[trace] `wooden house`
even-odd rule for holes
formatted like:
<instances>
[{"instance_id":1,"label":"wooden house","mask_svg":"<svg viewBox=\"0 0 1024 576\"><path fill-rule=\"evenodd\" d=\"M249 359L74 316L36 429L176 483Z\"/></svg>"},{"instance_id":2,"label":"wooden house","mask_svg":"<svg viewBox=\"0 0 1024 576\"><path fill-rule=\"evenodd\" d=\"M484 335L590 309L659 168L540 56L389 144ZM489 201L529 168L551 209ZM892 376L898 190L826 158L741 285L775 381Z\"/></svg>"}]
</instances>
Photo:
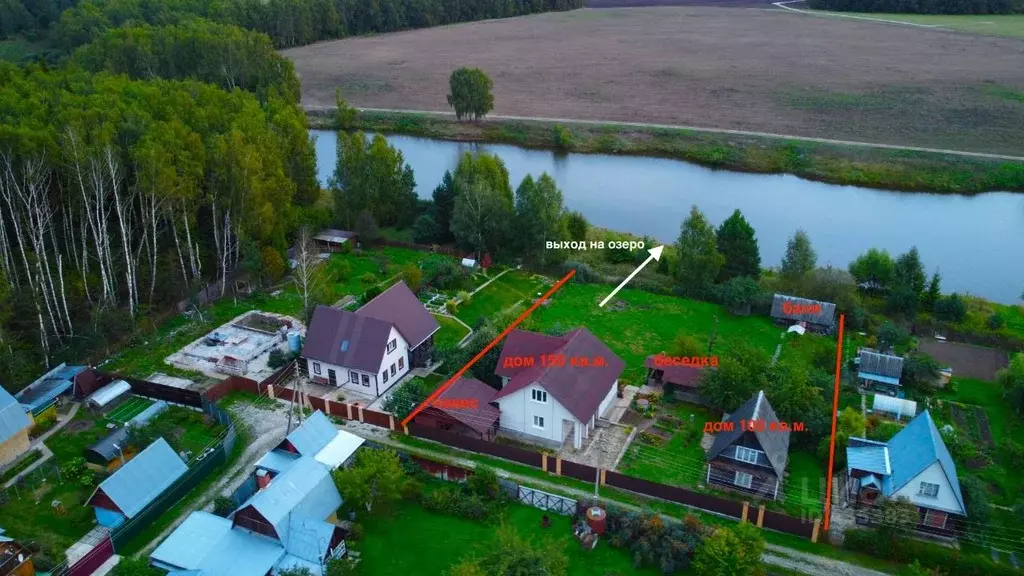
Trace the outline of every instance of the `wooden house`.
<instances>
[{"instance_id":1,"label":"wooden house","mask_svg":"<svg viewBox=\"0 0 1024 576\"><path fill-rule=\"evenodd\" d=\"M708 469L706 480L708 486L736 491L767 499L777 499L781 496L780 489L788 459L789 431L772 429L773 422L777 428L779 422L763 391L759 391L757 395L739 407L724 420L729 425L717 434L707 455Z\"/></svg>"}]
</instances>

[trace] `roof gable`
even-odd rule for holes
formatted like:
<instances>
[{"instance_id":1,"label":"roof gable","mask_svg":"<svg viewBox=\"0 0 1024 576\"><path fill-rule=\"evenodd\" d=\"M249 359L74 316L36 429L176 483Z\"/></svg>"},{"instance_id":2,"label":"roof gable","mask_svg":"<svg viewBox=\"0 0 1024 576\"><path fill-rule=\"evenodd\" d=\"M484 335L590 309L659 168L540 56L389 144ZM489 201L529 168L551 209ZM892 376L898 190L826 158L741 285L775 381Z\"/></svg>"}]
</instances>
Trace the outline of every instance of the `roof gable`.
<instances>
[{"instance_id":1,"label":"roof gable","mask_svg":"<svg viewBox=\"0 0 1024 576\"><path fill-rule=\"evenodd\" d=\"M759 391L756 395L732 412L726 421L733 423L732 429L720 432L715 437L706 459L710 460L718 456L727 448L735 443L745 432L740 424L741 420L755 420L766 423L764 430L752 431L778 477L782 477L788 460L788 451L790 432L786 431L771 430L770 426L773 422L777 423L778 419L763 391Z\"/></svg>"},{"instance_id":2,"label":"roof gable","mask_svg":"<svg viewBox=\"0 0 1024 576\"><path fill-rule=\"evenodd\" d=\"M312 414L297 428L289 434L286 438L301 456L315 457L317 453L330 443L337 436L338 430L323 413L318 410Z\"/></svg>"},{"instance_id":3,"label":"roof gable","mask_svg":"<svg viewBox=\"0 0 1024 576\"><path fill-rule=\"evenodd\" d=\"M516 347L507 351L509 343L503 349L499 365L503 366L505 357L528 356L534 359L534 366L518 372L492 400L498 400L536 383L549 393L580 422L588 422L616 382L626 366L605 344L585 328L579 328L565 335L562 339L565 343L551 352L563 356L567 361L561 366L542 366L535 356L546 352L540 352L532 356L521 352L542 347L545 340L535 337L544 335L519 336L514 343ZM604 360L604 366L573 366L570 361L574 358L587 358L592 363L596 357Z\"/></svg>"},{"instance_id":4,"label":"roof gable","mask_svg":"<svg viewBox=\"0 0 1024 576\"><path fill-rule=\"evenodd\" d=\"M5 442L16 435L23 430L31 426L31 421L24 409L15 399L11 394L7 392L4 388L0 387L0 443Z\"/></svg>"},{"instance_id":5,"label":"roof gable","mask_svg":"<svg viewBox=\"0 0 1024 576\"><path fill-rule=\"evenodd\" d=\"M124 514L128 518L132 518L140 512L188 470L187 466L165 439L159 438L148 447L137 455L98 486L97 492L101 490Z\"/></svg>"},{"instance_id":6,"label":"roof gable","mask_svg":"<svg viewBox=\"0 0 1024 576\"><path fill-rule=\"evenodd\" d=\"M828 326L833 326L836 307L834 303L824 302L787 295L775 294L773 300L770 316L774 318L779 318Z\"/></svg>"},{"instance_id":7,"label":"roof gable","mask_svg":"<svg viewBox=\"0 0 1024 576\"><path fill-rule=\"evenodd\" d=\"M373 318L393 324L408 344L410 349L415 348L441 327L436 320L403 281L399 281L365 304L354 313L359 316Z\"/></svg>"},{"instance_id":8,"label":"roof gable","mask_svg":"<svg viewBox=\"0 0 1024 576\"><path fill-rule=\"evenodd\" d=\"M938 461L954 493L955 499L962 510L966 511L954 463L928 410L925 410L913 419L887 443L892 467L891 488L886 494L897 492L934 463Z\"/></svg>"},{"instance_id":9,"label":"roof gable","mask_svg":"<svg viewBox=\"0 0 1024 576\"><path fill-rule=\"evenodd\" d=\"M315 310L306 336L301 355L308 359L320 361L342 367L376 373L382 362L392 325L382 320L324 306L318 306Z\"/></svg>"},{"instance_id":10,"label":"roof gable","mask_svg":"<svg viewBox=\"0 0 1024 576\"><path fill-rule=\"evenodd\" d=\"M661 364L655 360L660 355L650 355L645 360L645 367L649 369L660 370L663 372L662 380L679 386L692 387L698 383L703 373L703 368L698 365L687 365Z\"/></svg>"},{"instance_id":11,"label":"roof gable","mask_svg":"<svg viewBox=\"0 0 1024 576\"><path fill-rule=\"evenodd\" d=\"M290 518L293 514L323 520L340 507L342 500L326 467L310 457L301 457L290 468L272 480L269 486L253 495L240 509L252 506L268 522L272 525L283 543L287 544L290 525Z\"/></svg>"}]
</instances>

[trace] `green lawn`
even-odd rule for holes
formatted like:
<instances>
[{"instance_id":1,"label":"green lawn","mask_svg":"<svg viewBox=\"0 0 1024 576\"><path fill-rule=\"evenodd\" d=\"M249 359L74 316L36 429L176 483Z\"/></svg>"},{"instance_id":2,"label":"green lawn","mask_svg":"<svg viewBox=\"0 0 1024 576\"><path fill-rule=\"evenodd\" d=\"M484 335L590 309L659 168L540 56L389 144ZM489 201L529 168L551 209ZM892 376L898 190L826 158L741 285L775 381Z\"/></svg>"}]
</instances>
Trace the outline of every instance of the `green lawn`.
<instances>
[{"instance_id":1,"label":"green lawn","mask_svg":"<svg viewBox=\"0 0 1024 576\"><path fill-rule=\"evenodd\" d=\"M434 314L435 319L439 322L440 328L434 336L434 340L435 346L443 346L454 345L461 341L469 332L463 325L451 317L438 314Z\"/></svg>"},{"instance_id":2,"label":"green lawn","mask_svg":"<svg viewBox=\"0 0 1024 576\"><path fill-rule=\"evenodd\" d=\"M224 425L209 423L203 413L176 406L169 406L167 410L160 413L147 424L146 429L151 430L158 436L166 439L177 452L187 451L195 456L208 449L224 431Z\"/></svg>"},{"instance_id":3,"label":"green lawn","mask_svg":"<svg viewBox=\"0 0 1024 576\"><path fill-rule=\"evenodd\" d=\"M427 576L440 576L462 559L487 550L493 540L496 526L428 512L415 503L400 502L393 514L385 517L372 516L361 519L365 529L365 538L351 546L361 554L360 573L369 576L408 576L412 574ZM568 576L593 576L637 574L643 576L653 576L659 572L652 569L634 570L628 552L611 548L606 541L601 541L593 551L584 552L571 533L570 517L551 514L552 527L541 530L540 525L545 512L538 509L521 505L510 505L504 519L524 536L536 539L551 539L564 544L569 561Z\"/></svg>"},{"instance_id":4,"label":"green lawn","mask_svg":"<svg viewBox=\"0 0 1024 576\"><path fill-rule=\"evenodd\" d=\"M987 35L1007 36L1024 38L1024 15L935 15L913 14L866 13L814 11L821 14L832 15L855 16L865 18L921 24L972 33Z\"/></svg>"},{"instance_id":5,"label":"green lawn","mask_svg":"<svg viewBox=\"0 0 1024 576\"><path fill-rule=\"evenodd\" d=\"M567 284L554 294L550 305L539 308L528 321L529 329L542 331L558 325L565 329L585 326L606 344L625 362L627 367L622 377L631 384L641 383L645 373L643 363L646 356L664 351L671 354L679 334L687 334L702 344L708 342L717 317L717 337L714 354L723 354L736 344L744 342L762 349L771 355L780 341L780 331L768 317L756 316L740 317L729 314L720 305L626 289L622 290L615 298L628 304L626 310L616 310L613 302L602 308L597 305L610 291L609 285Z\"/></svg>"},{"instance_id":6,"label":"green lawn","mask_svg":"<svg viewBox=\"0 0 1024 576\"><path fill-rule=\"evenodd\" d=\"M460 305L456 315L467 324L471 326L476 326L476 322L481 318L491 318L515 304L523 300L531 300L537 297L537 292L545 292L545 285L539 278L529 273L520 271L510 271L494 281L485 288L473 295L469 302Z\"/></svg>"},{"instance_id":7,"label":"green lawn","mask_svg":"<svg viewBox=\"0 0 1024 576\"><path fill-rule=\"evenodd\" d=\"M783 506L788 514L795 516L800 516L804 513L814 516L819 514L823 511L824 497L826 490L826 464L822 464L816 456L800 450L790 449L786 470L788 475L784 482L785 488Z\"/></svg>"},{"instance_id":8,"label":"green lawn","mask_svg":"<svg viewBox=\"0 0 1024 576\"><path fill-rule=\"evenodd\" d=\"M709 421L720 421L721 415L716 415L705 407L682 402L666 404L662 407L663 413L671 414L683 422L683 426L661 445L653 445L644 442L639 436L634 440L619 466L619 470L624 474L647 480L681 486L694 487L705 480L705 454L700 445L704 424Z\"/></svg>"}]
</instances>

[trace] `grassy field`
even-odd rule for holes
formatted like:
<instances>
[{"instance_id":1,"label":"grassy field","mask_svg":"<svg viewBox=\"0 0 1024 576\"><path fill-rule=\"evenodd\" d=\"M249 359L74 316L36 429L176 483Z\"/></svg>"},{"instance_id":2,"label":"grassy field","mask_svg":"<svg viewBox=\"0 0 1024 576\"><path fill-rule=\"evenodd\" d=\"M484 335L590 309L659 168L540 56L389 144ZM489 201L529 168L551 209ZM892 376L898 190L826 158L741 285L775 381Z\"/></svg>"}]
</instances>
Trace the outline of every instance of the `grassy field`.
<instances>
[{"instance_id":1,"label":"grassy field","mask_svg":"<svg viewBox=\"0 0 1024 576\"><path fill-rule=\"evenodd\" d=\"M544 330L558 325L565 329L585 326L615 352L627 365L623 378L634 384L640 383L645 373L643 363L646 356L664 351L671 354L675 343L680 334L689 335L702 344L707 343L717 320L717 336L714 354L725 354L733 345L743 342L773 353L781 332L767 317L739 317L729 314L719 305L627 289L622 290L615 298L628 304L625 309L617 311L613 301L601 309L597 304L609 293L609 286L568 283L553 295L550 304L535 311L527 321L529 329Z\"/></svg>"},{"instance_id":2,"label":"grassy field","mask_svg":"<svg viewBox=\"0 0 1024 576\"><path fill-rule=\"evenodd\" d=\"M365 538L351 547L361 553L360 572L369 576L407 576L411 574L440 575L463 558L487 551L494 538L495 526L428 512L415 503L400 502L392 515L384 517L374 516L364 518ZM570 517L551 514L552 527L540 531L541 518L546 513L538 509L521 505L510 505L504 519L523 536L538 539L551 539L563 545L569 560L568 576L618 575L635 574L641 576L653 576L659 572L651 569L635 570L628 552L612 548L602 541L594 551L584 552L571 534Z\"/></svg>"},{"instance_id":3,"label":"grassy field","mask_svg":"<svg viewBox=\"0 0 1024 576\"><path fill-rule=\"evenodd\" d=\"M434 314L435 319L439 322L440 328L434 337L434 342L436 346L454 345L461 341L469 332L462 324L448 316L438 314Z\"/></svg>"},{"instance_id":4,"label":"grassy field","mask_svg":"<svg viewBox=\"0 0 1024 576\"><path fill-rule=\"evenodd\" d=\"M1005 15L937 15L915 14L863 13L854 13L819 11L813 13L829 16L857 16L858 18L887 20L932 26L976 34L1024 38L1024 15L1017 14Z\"/></svg>"},{"instance_id":5,"label":"grassy field","mask_svg":"<svg viewBox=\"0 0 1024 576\"><path fill-rule=\"evenodd\" d=\"M469 302L459 306L456 314L462 321L471 326L475 326L480 318L489 318L507 309L520 301L533 299L537 297L537 292L543 292L545 285L539 278L529 273L517 271L510 271L495 280L485 288L473 295Z\"/></svg>"},{"instance_id":6,"label":"grassy field","mask_svg":"<svg viewBox=\"0 0 1024 576\"><path fill-rule=\"evenodd\" d=\"M494 81L494 114L604 122L630 122L754 131L787 135L1020 155L1024 150L1019 134L1024 126L1024 107L1014 95L1024 92L1024 82L1017 66L1024 49L1017 39L950 33L843 18L810 18L780 10L740 10L709 7L660 7L574 11L352 38L283 50L303 80L302 104L314 108L333 106L336 87L355 106L405 110L446 110L451 45L467 56L459 64L482 68ZM720 139L728 149L734 134ZM798 154L795 163L809 161Z\"/></svg>"},{"instance_id":7,"label":"grassy field","mask_svg":"<svg viewBox=\"0 0 1024 576\"><path fill-rule=\"evenodd\" d=\"M826 466L821 463L816 456L803 451L790 449L786 470L788 475L784 482L785 489L784 494L783 507L788 514L798 516L803 514L818 515L822 513L824 504L824 495L826 491Z\"/></svg>"}]
</instances>

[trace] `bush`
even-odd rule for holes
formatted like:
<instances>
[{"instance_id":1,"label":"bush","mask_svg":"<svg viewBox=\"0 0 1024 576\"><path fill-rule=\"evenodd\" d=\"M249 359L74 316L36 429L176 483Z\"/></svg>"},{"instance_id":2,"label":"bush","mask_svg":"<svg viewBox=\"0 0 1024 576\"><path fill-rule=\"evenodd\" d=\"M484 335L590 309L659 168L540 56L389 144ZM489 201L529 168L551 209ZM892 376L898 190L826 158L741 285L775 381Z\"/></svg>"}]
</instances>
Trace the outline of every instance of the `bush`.
<instances>
[{"instance_id":1,"label":"bush","mask_svg":"<svg viewBox=\"0 0 1024 576\"><path fill-rule=\"evenodd\" d=\"M495 471L489 467L481 466L475 469L475 473L469 477L467 484L467 488L470 493L477 495L489 500L497 500L501 495L499 479Z\"/></svg>"},{"instance_id":2,"label":"bush","mask_svg":"<svg viewBox=\"0 0 1024 576\"><path fill-rule=\"evenodd\" d=\"M414 501L420 498L424 489L424 483L415 478L410 478L402 485L402 499Z\"/></svg>"},{"instance_id":3,"label":"bush","mask_svg":"<svg viewBox=\"0 0 1024 576\"><path fill-rule=\"evenodd\" d=\"M364 527L359 523L354 522L350 524L348 533L346 536L347 540L355 541L359 541L363 539L364 535Z\"/></svg>"},{"instance_id":4,"label":"bush","mask_svg":"<svg viewBox=\"0 0 1024 576\"><path fill-rule=\"evenodd\" d=\"M366 272L359 277L360 282L364 284L374 284L377 282L377 278L374 274L370 272Z\"/></svg>"},{"instance_id":5,"label":"bush","mask_svg":"<svg viewBox=\"0 0 1024 576\"><path fill-rule=\"evenodd\" d=\"M213 502L213 514L223 517L227 517L235 508L234 502L230 498L223 496L216 496Z\"/></svg>"},{"instance_id":6,"label":"bush","mask_svg":"<svg viewBox=\"0 0 1024 576\"><path fill-rule=\"evenodd\" d=\"M458 308L455 300L453 299L447 301L445 305L445 310L451 315L456 315Z\"/></svg>"},{"instance_id":7,"label":"bush","mask_svg":"<svg viewBox=\"0 0 1024 576\"><path fill-rule=\"evenodd\" d=\"M467 291L459 291L457 295L457 299L464 304L469 302L471 298L471 294Z\"/></svg>"},{"instance_id":8,"label":"bush","mask_svg":"<svg viewBox=\"0 0 1024 576\"><path fill-rule=\"evenodd\" d=\"M604 280L602 276L591 269L587 264L572 261L568 261L558 265L557 272L559 276L563 276L571 270L575 270L575 274L572 280L578 283L600 283Z\"/></svg>"},{"instance_id":9,"label":"bush","mask_svg":"<svg viewBox=\"0 0 1024 576\"><path fill-rule=\"evenodd\" d=\"M988 327L992 330L998 330L1002 329L1005 325L1005 318L999 313L997 312L990 315L987 321Z\"/></svg>"},{"instance_id":10,"label":"bush","mask_svg":"<svg viewBox=\"0 0 1024 576\"><path fill-rule=\"evenodd\" d=\"M421 505L427 510L442 514L480 521L492 517L492 508L482 497L476 494L471 494L464 490L456 487L446 486L425 494L421 501Z\"/></svg>"},{"instance_id":11,"label":"bush","mask_svg":"<svg viewBox=\"0 0 1024 576\"><path fill-rule=\"evenodd\" d=\"M964 299L954 292L953 294L941 298L934 304L934 313L936 318L943 321L955 323L962 322L966 316L967 308Z\"/></svg>"},{"instance_id":12,"label":"bush","mask_svg":"<svg viewBox=\"0 0 1024 576\"><path fill-rule=\"evenodd\" d=\"M377 296L382 292L381 288L378 286L374 286L368 289L364 293L362 297L362 303L364 304L375 298Z\"/></svg>"},{"instance_id":13,"label":"bush","mask_svg":"<svg viewBox=\"0 0 1024 576\"><path fill-rule=\"evenodd\" d=\"M995 563L982 555L965 555L959 550L908 538L891 539L873 530L861 529L848 529L844 535L844 548L892 561L905 564L918 560L921 566L927 569L938 569L948 574L960 576L1019 576L1019 572L1009 566Z\"/></svg>"},{"instance_id":14,"label":"bush","mask_svg":"<svg viewBox=\"0 0 1024 576\"><path fill-rule=\"evenodd\" d=\"M570 130L562 126L558 125L554 126L552 131L553 135L553 143L555 148L561 150L566 151L571 149L573 140L572 134Z\"/></svg>"},{"instance_id":15,"label":"bush","mask_svg":"<svg viewBox=\"0 0 1024 576\"><path fill-rule=\"evenodd\" d=\"M275 348L270 351L268 358L267 364L269 368L276 370L283 367L293 360L294 356L291 352L286 352L278 348Z\"/></svg>"}]
</instances>

